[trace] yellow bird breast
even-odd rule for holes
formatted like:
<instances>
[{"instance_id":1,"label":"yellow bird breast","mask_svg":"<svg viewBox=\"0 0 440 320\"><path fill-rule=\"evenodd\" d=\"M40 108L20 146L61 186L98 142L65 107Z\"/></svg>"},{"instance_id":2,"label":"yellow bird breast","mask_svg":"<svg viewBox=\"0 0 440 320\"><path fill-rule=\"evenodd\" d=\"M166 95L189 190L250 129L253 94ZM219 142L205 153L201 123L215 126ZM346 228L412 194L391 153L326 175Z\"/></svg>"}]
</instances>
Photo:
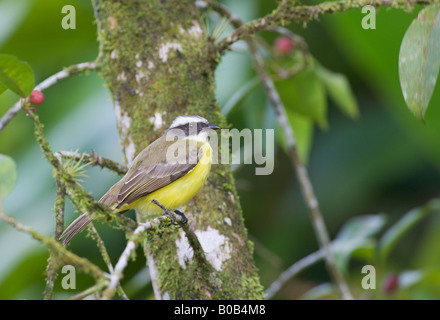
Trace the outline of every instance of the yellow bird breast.
<instances>
[{"instance_id":1,"label":"yellow bird breast","mask_svg":"<svg viewBox=\"0 0 440 320\"><path fill-rule=\"evenodd\" d=\"M206 142L201 147L203 154L196 166L184 176L174 181L168 185L149 194L130 205L130 208L135 208L143 212L153 215L163 214L163 210L151 201L156 200L168 209L173 210L187 203L190 199L194 197L204 184L208 176L210 170L212 159L212 150L210 145Z\"/></svg>"}]
</instances>

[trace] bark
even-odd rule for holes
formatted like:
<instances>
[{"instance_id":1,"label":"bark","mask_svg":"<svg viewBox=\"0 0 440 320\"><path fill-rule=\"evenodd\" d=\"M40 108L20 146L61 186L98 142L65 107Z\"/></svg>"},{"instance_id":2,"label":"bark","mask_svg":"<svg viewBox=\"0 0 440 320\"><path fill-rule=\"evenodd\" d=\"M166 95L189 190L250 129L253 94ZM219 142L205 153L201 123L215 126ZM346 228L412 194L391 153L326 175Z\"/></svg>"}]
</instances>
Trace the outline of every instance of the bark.
<instances>
[{"instance_id":1,"label":"bark","mask_svg":"<svg viewBox=\"0 0 440 320\"><path fill-rule=\"evenodd\" d=\"M121 145L129 165L137 153L162 134L176 116L186 114L199 115L224 128L227 124L215 100L214 72L220 58L213 44L199 26L200 12L194 7L194 1L184 0L93 0L98 29L100 74L104 78L112 96ZM143 244L153 282L156 298L187 299L259 299L264 296L252 255L253 245L248 239L232 174L229 165L213 165L207 183L198 194L183 210L189 220L189 226L193 233L172 227L160 227L146 234ZM150 218L144 213L137 211L137 221L144 222Z\"/></svg>"}]
</instances>

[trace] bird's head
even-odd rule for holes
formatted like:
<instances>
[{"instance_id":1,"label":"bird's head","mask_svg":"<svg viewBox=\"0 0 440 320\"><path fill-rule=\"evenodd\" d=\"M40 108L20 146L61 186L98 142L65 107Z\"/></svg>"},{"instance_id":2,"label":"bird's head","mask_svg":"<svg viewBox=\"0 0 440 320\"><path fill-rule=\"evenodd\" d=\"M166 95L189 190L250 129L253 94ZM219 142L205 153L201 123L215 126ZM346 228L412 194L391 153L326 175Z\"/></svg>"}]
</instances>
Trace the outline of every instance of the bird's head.
<instances>
[{"instance_id":1,"label":"bird's head","mask_svg":"<svg viewBox=\"0 0 440 320\"><path fill-rule=\"evenodd\" d=\"M201 141L207 141L207 137L208 137L211 130L215 130L220 129L219 127L210 123L204 118L199 116L193 115L183 115L175 118L171 125L167 130L167 134L171 133L179 139L191 139Z\"/></svg>"}]
</instances>

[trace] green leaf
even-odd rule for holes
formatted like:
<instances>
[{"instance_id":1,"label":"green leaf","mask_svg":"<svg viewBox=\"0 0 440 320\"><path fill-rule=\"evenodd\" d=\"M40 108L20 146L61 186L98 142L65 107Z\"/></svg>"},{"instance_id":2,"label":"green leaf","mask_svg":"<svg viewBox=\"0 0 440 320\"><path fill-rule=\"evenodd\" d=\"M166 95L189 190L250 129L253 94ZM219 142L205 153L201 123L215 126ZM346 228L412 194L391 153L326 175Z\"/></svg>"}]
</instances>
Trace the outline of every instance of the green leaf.
<instances>
[{"instance_id":1,"label":"green leaf","mask_svg":"<svg viewBox=\"0 0 440 320\"><path fill-rule=\"evenodd\" d=\"M31 67L25 62L19 61L17 57L10 55L0 54L0 93L6 90L5 88L9 89L23 98L28 97L31 93L34 87L34 75Z\"/></svg>"},{"instance_id":2,"label":"green leaf","mask_svg":"<svg viewBox=\"0 0 440 320\"><path fill-rule=\"evenodd\" d=\"M425 275L425 273L420 270L408 270L401 272L399 275L399 286L401 289L405 289L410 287L418 283L422 280Z\"/></svg>"},{"instance_id":3,"label":"green leaf","mask_svg":"<svg viewBox=\"0 0 440 320\"><path fill-rule=\"evenodd\" d=\"M305 70L290 78L276 83L276 87L279 93L287 111L298 113L311 119L317 123L322 128L327 128L327 103L324 85L316 73L315 66Z\"/></svg>"},{"instance_id":4,"label":"green leaf","mask_svg":"<svg viewBox=\"0 0 440 320\"><path fill-rule=\"evenodd\" d=\"M0 153L0 199L4 198L9 194L10 194L15 187L17 179L17 169L15 161L10 157L6 155Z\"/></svg>"},{"instance_id":5,"label":"green leaf","mask_svg":"<svg viewBox=\"0 0 440 320\"><path fill-rule=\"evenodd\" d=\"M440 64L440 4L433 4L420 11L418 17L414 19L405 34L401 44L399 56L399 74L401 87L406 104L413 114L419 119L423 121L430 100L437 80Z\"/></svg>"},{"instance_id":6,"label":"green leaf","mask_svg":"<svg viewBox=\"0 0 440 320\"><path fill-rule=\"evenodd\" d=\"M371 259L374 255L375 242L373 241L372 237L380 231L383 227L385 225L386 219L385 215L381 214L375 215L368 215L351 218L350 220L346 222L337 235L332 245L334 252L336 264L339 269L344 271L346 270L351 257L355 257L365 259Z\"/></svg>"},{"instance_id":7,"label":"green leaf","mask_svg":"<svg viewBox=\"0 0 440 320\"><path fill-rule=\"evenodd\" d=\"M368 239L362 243L362 245L354 249L351 254L351 258L355 258L359 260L366 261L371 261L375 256L377 244L377 242L371 239L372 240ZM346 267L348 264L347 262Z\"/></svg>"},{"instance_id":8,"label":"green leaf","mask_svg":"<svg viewBox=\"0 0 440 320\"><path fill-rule=\"evenodd\" d=\"M353 93L351 89L350 84L346 76L340 73L336 73L329 70L318 64L317 69L317 74L320 78L324 85L326 89L328 94L333 101L336 105L338 107L347 115L353 119L359 117L359 110L357 102Z\"/></svg>"},{"instance_id":9,"label":"green leaf","mask_svg":"<svg viewBox=\"0 0 440 320\"><path fill-rule=\"evenodd\" d=\"M413 227L424 218L431 213L440 210L440 200L436 199L431 201L422 207L416 208L412 210L407 213L391 227L387 231L382 237L379 244L379 256L384 262L390 252L399 240Z\"/></svg>"},{"instance_id":10,"label":"green leaf","mask_svg":"<svg viewBox=\"0 0 440 320\"><path fill-rule=\"evenodd\" d=\"M222 108L222 113L226 116L245 98L259 85L260 81L258 77L256 77L248 81L239 89L234 93L224 105Z\"/></svg>"},{"instance_id":11,"label":"green leaf","mask_svg":"<svg viewBox=\"0 0 440 320\"><path fill-rule=\"evenodd\" d=\"M345 241L335 240L332 246L333 251L337 268L343 272L346 272L350 259L355 256L359 258L367 259L371 258L374 252L374 242L370 239L366 239L356 238L349 241Z\"/></svg>"},{"instance_id":12,"label":"green leaf","mask_svg":"<svg viewBox=\"0 0 440 320\"><path fill-rule=\"evenodd\" d=\"M384 214L378 214L376 215L365 215L352 218L345 223L337 234L336 239L343 241L349 241L356 238L366 239L374 235L382 229L386 222L386 218Z\"/></svg>"},{"instance_id":13,"label":"green leaf","mask_svg":"<svg viewBox=\"0 0 440 320\"><path fill-rule=\"evenodd\" d=\"M308 300L329 299L338 299L336 298L339 294L336 290L335 286L329 283L323 283L312 288L303 294L300 299L303 300Z\"/></svg>"}]
</instances>

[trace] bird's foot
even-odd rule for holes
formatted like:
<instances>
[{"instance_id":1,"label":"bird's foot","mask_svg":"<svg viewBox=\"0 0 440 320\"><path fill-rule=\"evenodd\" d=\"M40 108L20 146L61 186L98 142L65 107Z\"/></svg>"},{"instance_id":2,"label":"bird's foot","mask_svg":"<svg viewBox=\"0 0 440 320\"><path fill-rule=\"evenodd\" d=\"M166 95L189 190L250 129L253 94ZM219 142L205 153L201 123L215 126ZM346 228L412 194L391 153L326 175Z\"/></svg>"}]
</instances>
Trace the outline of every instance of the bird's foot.
<instances>
[{"instance_id":1,"label":"bird's foot","mask_svg":"<svg viewBox=\"0 0 440 320\"><path fill-rule=\"evenodd\" d=\"M178 210L175 210L174 213L172 211L163 206L163 205L156 200L152 200L152 202L161 208L164 212L163 216L167 214L170 218L173 225L178 225L181 227L185 224L186 224L188 220L184 213ZM182 219L182 221L178 223L176 223L176 219L174 215L174 214L179 215Z\"/></svg>"},{"instance_id":2,"label":"bird's foot","mask_svg":"<svg viewBox=\"0 0 440 320\"><path fill-rule=\"evenodd\" d=\"M182 218L182 221L180 223L176 223L176 225L179 225L181 227L186 224L188 220L184 213L179 210L175 210L174 212Z\"/></svg>"}]
</instances>

